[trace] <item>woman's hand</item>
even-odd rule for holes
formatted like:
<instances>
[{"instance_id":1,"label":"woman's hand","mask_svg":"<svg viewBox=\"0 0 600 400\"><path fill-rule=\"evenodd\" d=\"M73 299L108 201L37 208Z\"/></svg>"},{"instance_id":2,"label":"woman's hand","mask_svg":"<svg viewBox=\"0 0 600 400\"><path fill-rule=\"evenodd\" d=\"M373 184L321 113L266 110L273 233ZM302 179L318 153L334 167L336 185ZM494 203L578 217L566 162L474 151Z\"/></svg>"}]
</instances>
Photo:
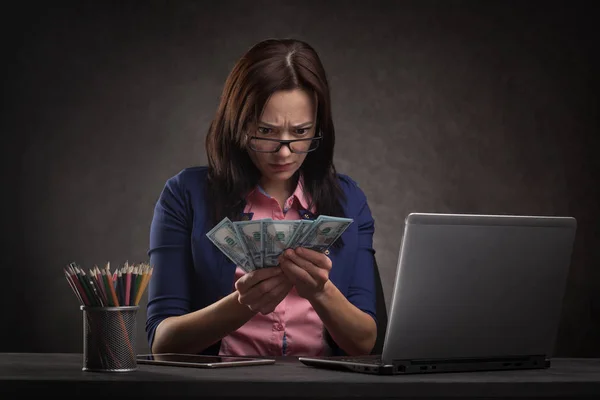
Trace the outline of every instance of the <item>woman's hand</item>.
<instances>
[{"instance_id":1,"label":"woman's hand","mask_svg":"<svg viewBox=\"0 0 600 400\"><path fill-rule=\"evenodd\" d=\"M283 273L281 268L277 267L269 267L252 271L244 275L235 282L235 287L239 294L238 299L239 303L245 305L254 312L259 312L264 315L271 313L276 307L287 295L293 286Z\"/></svg>"},{"instance_id":2,"label":"woman's hand","mask_svg":"<svg viewBox=\"0 0 600 400\"><path fill-rule=\"evenodd\" d=\"M332 267L332 262L325 254L309 249L300 247L295 249L287 249L279 256L279 265L284 274L291 283L295 286L297 291L300 296L310 301L323 293L329 280L329 273Z\"/></svg>"}]
</instances>

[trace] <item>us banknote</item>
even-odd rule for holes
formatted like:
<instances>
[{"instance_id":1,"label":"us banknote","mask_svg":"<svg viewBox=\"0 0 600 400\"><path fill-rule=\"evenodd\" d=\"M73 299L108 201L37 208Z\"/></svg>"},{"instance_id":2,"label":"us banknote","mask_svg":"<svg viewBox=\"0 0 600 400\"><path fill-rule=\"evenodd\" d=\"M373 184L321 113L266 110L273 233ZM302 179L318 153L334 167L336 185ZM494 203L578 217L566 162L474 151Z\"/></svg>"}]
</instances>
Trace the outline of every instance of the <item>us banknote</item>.
<instances>
[{"instance_id":1,"label":"us banknote","mask_svg":"<svg viewBox=\"0 0 600 400\"><path fill-rule=\"evenodd\" d=\"M277 266L280 255L285 249L303 247L324 253L343 233L353 221L352 219L321 215L315 220L273 220L269 218L249 221L239 221L233 222L225 218L207 234L209 239L233 262L247 272L261 268Z\"/></svg>"},{"instance_id":2,"label":"us banknote","mask_svg":"<svg viewBox=\"0 0 600 400\"><path fill-rule=\"evenodd\" d=\"M300 220L263 220L262 227L262 232L264 247L264 267L275 266L278 264L278 257L285 249L289 248L295 235L297 228L302 224Z\"/></svg>"},{"instance_id":3,"label":"us banknote","mask_svg":"<svg viewBox=\"0 0 600 400\"><path fill-rule=\"evenodd\" d=\"M353 221L352 219L326 216L320 215L313 223L306 233L294 245L297 247L302 247L314 250L320 252L324 252L337 240Z\"/></svg>"},{"instance_id":4,"label":"us banknote","mask_svg":"<svg viewBox=\"0 0 600 400\"><path fill-rule=\"evenodd\" d=\"M246 256L247 250L243 242L238 236L233 224L228 218L225 218L209 231L206 235L230 260L245 271L248 272L255 268L248 257Z\"/></svg>"},{"instance_id":5,"label":"us banknote","mask_svg":"<svg viewBox=\"0 0 600 400\"><path fill-rule=\"evenodd\" d=\"M314 222L313 220L300 220L301 224L298 226L289 246L290 248L294 248L298 247L298 244L303 237L307 232Z\"/></svg>"},{"instance_id":6,"label":"us banknote","mask_svg":"<svg viewBox=\"0 0 600 400\"><path fill-rule=\"evenodd\" d=\"M263 250L264 246L262 230L263 220L252 220L248 221L236 221L233 225L238 236L245 246L246 250L246 256L252 263L253 269L260 268L264 265L264 254Z\"/></svg>"}]
</instances>

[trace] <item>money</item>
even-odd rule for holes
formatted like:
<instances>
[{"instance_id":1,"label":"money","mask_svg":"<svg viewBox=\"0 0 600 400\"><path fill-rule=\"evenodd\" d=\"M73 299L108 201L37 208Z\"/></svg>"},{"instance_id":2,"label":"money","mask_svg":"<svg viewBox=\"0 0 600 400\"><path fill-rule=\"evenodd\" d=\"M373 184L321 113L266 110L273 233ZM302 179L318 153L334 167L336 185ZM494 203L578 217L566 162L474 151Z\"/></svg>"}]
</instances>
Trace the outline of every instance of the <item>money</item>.
<instances>
[{"instance_id":1,"label":"money","mask_svg":"<svg viewBox=\"0 0 600 400\"><path fill-rule=\"evenodd\" d=\"M262 226L262 233L264 244L264 266L276 266L278 263L278 257L283 251L289 247L297 229L301 224L301 220L281 220L277 221L269 220L264 220Z\"/></svg>"},{"instance_id":2,"label":"money","mask_svg":"<svg viewBox=\"0 0 600 400\"><path fill-rule=\"evenodd\" d=\"M301 223L296 230L296 232L289 245L290 248L297 248L300 241L312 225L315 222L312 220L300 220Z\"/></svg>"},{"instance_id":3,"label":"money","mask_svg":"<svg viewBox=\"0 0 600 400\"><path fill-rule=\"evenodd\" d=\"M228 218L225 218L220 222L205 235L234 263L247 272L249 272L255 268L246 256L247 251L237 234L233 224Z\"/></svg>"},{"instance_id":4,"label":"money","mask_svg":"<svg viewBox=\"0 0 600 400\"><path fill-rule=\"evenodd\" d=\"M269 218L257 220L232 222L226 217L207 233L208 238L234 263L247 272L257 269L276 266L281 253L288 248L304 247L322 252L328 249L342 234L353 221L352 219L321 215L315 220L273 220Z\"/></svg>"},{"instance_id":5,"label":"money","mask_svg":"<svg viewBox=\"0 0 600 400\"><path fill-rule=\"evenodd\" d=\"M246 221L235 222L233 225L236 232L241 240L245 245L247 253L246 257L252 261L254 268L261 268L265 262L263 262L264 256L263 249L262 220Z\"/></svg>"},{"instance_id":6,"label":"money","mask_svg":"<svg viewBox=\"0 0 600 400\"><path fill-rule=\"evenodd\" d=\"M320 252L325 252L342 234L353 221L352 219L326 216L321 215L315 220L310 228L296 244L296 246L308 248Z\"/></svg>"}]
</instances>

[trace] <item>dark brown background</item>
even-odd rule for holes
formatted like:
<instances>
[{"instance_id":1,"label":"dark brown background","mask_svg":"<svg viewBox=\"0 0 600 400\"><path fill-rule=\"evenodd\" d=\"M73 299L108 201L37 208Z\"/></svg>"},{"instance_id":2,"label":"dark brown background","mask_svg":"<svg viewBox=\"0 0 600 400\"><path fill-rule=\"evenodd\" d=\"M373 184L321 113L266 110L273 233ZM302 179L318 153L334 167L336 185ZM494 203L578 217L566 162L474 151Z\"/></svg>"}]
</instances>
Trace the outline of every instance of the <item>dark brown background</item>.
<instances>
[{"instance_id":1,"label":"dark brown background","mask_svg":"<svg viewBox=\"0 0 600 400\"><path fill-rule=\"evenodd\" d=\"M583 2L451 1L378 2L356 1L182 1L54 2L45 6L25 3L3 9L4 77L2 118L3 182L2 291L3 307L1 351L82 352L81 313L61 271L70 260L85 265L147 261L148 231L154 204L166 180L185 167L205 163L203 139L218 102L222 84L237 58L257 41L270 37L294 37L306 40L317 49L329 74L338 139L334 161L339 171L355 177L367 195L376 220L375 245L386 297L389 304L405 215L412 211L507 213L576 216L579 225L556 351L557 356L600 356L600 305L598 175L594 168L598 151L596 43L592 33L597 17ZM144 306L139 315L138 348L145 352Z\"/></svg>"}]
</instances>

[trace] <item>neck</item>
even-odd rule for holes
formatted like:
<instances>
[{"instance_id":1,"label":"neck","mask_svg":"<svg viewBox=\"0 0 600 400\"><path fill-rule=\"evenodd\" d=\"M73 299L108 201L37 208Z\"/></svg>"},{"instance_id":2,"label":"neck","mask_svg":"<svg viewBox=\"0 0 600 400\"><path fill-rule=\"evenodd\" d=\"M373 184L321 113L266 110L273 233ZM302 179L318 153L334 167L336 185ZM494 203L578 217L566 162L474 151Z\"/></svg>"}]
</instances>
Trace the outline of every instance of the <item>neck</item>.
<instances>
[{"instance_id":1,"label":"neck","mask_svg":"<svg viewBox=\"0 0 600 400\"><path fill-rule=\"evenodd\" d=\"M261 180L260 183L261 186L265 192L276 199L282 204L293 192L297 183L297 177L293 177L285 181L271 181Z\"/></svg>"}]
</instances>

